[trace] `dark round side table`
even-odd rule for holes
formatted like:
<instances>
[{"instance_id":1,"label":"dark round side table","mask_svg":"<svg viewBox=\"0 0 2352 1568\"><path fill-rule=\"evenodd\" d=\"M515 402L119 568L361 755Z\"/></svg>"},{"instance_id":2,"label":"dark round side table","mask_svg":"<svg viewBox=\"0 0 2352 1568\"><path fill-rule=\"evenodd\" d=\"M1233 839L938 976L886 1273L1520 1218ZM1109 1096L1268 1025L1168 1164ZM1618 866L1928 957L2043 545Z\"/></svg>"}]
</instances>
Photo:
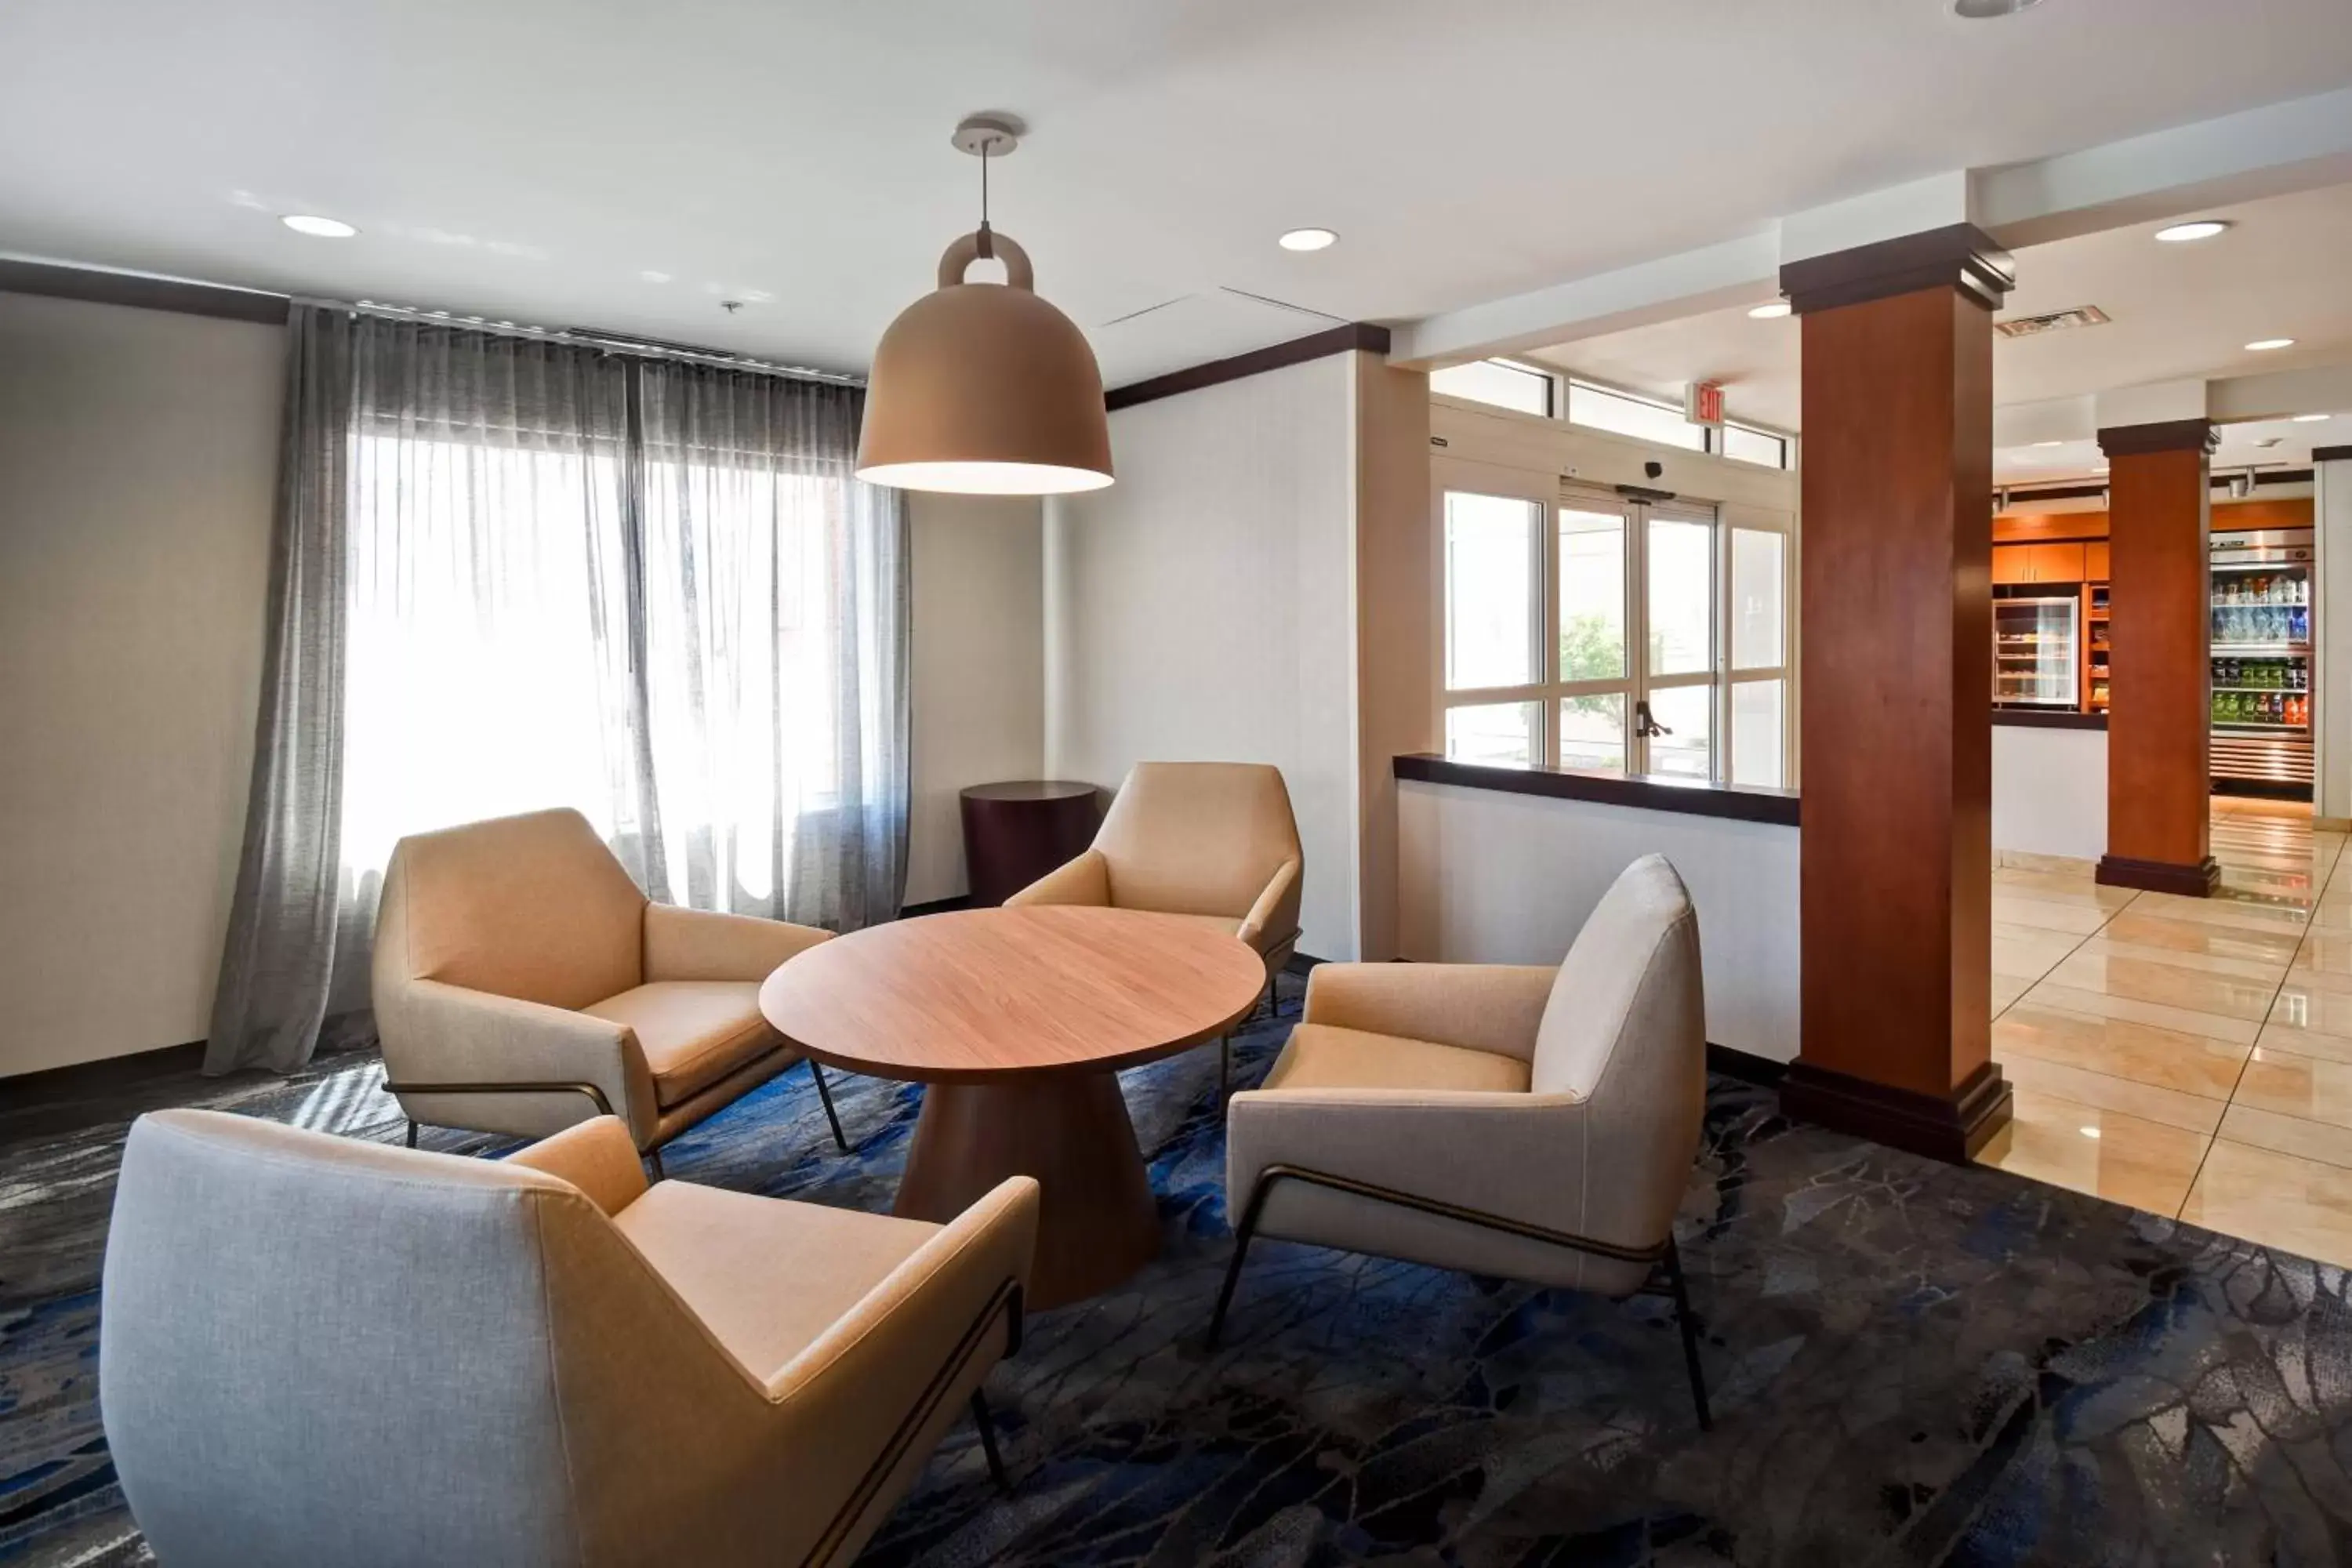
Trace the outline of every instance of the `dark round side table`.
<instances>
[{"instance_id":1,"label":"dark round side table","mask_svg":"<svg viewBox=\"0 0 2352 1568\"><path fill-rule=\"evenodd\" d=\"M1088 847L1101 819L1100 792L1090 784L1056 781L1018 781L978 784L961 791L961 810L971 904L994 907Z\"/></svg>"}]
</instances>

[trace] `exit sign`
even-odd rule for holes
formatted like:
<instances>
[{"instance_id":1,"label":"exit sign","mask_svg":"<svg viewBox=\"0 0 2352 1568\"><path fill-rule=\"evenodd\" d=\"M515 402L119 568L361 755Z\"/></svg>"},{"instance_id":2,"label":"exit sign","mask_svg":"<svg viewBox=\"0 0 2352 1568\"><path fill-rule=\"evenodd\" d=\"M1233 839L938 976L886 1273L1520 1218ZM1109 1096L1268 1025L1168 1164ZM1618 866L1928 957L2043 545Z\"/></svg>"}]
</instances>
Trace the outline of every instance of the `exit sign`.
<instances>
[{"instance_id":1,"label":"exit sign","mask_svg":"<svg viewBox=\"0 0 2352 1568\"><path fill-rule=\"evenodd\" d=\"M1720 384L1710 382L1688 384L1685 394L1685 418L1690 423L1718 428L1722 426L1725 417L1723 388Z\"/></svg>"}]
</instances>

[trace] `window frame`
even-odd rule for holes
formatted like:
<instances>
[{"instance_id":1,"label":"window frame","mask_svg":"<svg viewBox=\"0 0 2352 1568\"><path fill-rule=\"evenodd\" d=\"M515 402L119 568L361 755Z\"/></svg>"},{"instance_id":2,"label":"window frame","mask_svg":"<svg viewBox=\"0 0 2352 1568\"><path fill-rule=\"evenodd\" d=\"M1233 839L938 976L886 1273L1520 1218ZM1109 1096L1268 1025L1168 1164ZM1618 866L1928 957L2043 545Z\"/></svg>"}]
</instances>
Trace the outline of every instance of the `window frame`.
<instances>
[{"instance_id":1,"label":"window frame","mask_svg":"<svg viewBox=\"0 0 2352 1568\"><path fill-rule=\"evenodd\" d=\"M1665 689L1709 688L1709 783L1732 784L1737 731L1733 712L1734 687L1777 681L1780 683L1780 783L1739 787L1796 787L1796 534L1778 517L1755 515L1748 508L1684 500L1654 505L1592 485L1470 458L1446 458L1433 466L1432 503L1438 521L1434 584L1442 627L1453 612L1444 524L1449 494L1475 494L1528 502L1541 509L1534 540L1536 681L1504 686L1453 688L1447 684L1443 640L1436 676L1438 743L1449 748L1448 716L1454 709L1525 703L1535 707L1530 766L1562 769L1562 704L1576 697L1616 695L1622 702L1624 774L1638 777L1655 772L1647 739L1633 733L1634 704ZM1561 679L1560 513L1572 510L1622 518L1622 626L1624 641L1624 672L1616 678ZM1654 675L1649 668L1649 529L1654 521L1706 521L1712 531L1709 625L1712 645L1705 669ZM1780 663L1743 668L1736 663L1734 625L1739 584L1735 565L1735 535L1742 532L1768 534L1780 540Z\"/></svg>"}]
</instances>

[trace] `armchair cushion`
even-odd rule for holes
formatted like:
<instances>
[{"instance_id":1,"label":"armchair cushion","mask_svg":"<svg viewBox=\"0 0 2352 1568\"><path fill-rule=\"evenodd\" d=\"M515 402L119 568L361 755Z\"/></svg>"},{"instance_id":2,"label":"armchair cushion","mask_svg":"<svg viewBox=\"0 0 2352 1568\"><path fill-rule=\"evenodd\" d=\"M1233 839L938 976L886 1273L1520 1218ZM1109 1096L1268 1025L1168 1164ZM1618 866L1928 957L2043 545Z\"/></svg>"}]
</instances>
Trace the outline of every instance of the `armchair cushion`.
<instances>
[{"instance_id":1,"label":"armchair cushion","mask_svg":"<svg viewBox=\"0 0 2352 1568\"><path fill-rule=\"evenodd\" d=\"M757 1058L781 1047L782 1039L759 1011L757 981L661 981L640 985L582 1008L586 1016L620 1024L634 1031L650 1073L656 1105L665 1110L675 1108Z\"/></svg>"},{"instance_id":2,"label":"armchair cushion","mask_svg":"<svg viewBox=\"0 0 2352 1568\"><path fill-rule=\"evenodd\" d=\"M1528 1064L1512 1056L1307 1022L1297 1026L1262 1087L1263 1090L1381 1089L1524 1092L1528 1085Z\"/></svg>"},{"instance_id":3,"label":"armchair cushion","mask_svg":"<svg viewBox=\"0 0 2352 1568\"><path fill-rule=\"evenodd\" d=\"M764 1385L940 1231L936 1225L805 1203L789 1203L682 1182L658 1182L614 1219L623 1234L755 1382Z\"/></svg>"}]
</instances>

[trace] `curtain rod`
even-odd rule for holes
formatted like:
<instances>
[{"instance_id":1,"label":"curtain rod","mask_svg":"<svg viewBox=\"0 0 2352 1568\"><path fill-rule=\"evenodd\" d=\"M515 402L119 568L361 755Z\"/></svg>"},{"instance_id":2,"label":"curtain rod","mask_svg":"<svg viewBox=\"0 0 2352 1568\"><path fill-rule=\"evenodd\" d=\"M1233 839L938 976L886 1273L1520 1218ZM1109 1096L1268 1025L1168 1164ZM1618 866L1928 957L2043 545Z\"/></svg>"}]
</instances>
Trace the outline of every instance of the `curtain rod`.
<instances>
[{"instance_id":1,"label":"curtain rod","mask_svg":"<svg viewBox=\"0 0 2352 1568\"><path fill-rule=\"evenodd\" d=\"M864 378L727 353L576 329L552 329L478 316L460 316L447 310L426 310L368 300L357 301L294 295L294 302L383 319L420 324L458 328L495 335L590 349L610 355L670 361L757 373L830 385L864 387Z\"/></svg>"}]
</instances>

